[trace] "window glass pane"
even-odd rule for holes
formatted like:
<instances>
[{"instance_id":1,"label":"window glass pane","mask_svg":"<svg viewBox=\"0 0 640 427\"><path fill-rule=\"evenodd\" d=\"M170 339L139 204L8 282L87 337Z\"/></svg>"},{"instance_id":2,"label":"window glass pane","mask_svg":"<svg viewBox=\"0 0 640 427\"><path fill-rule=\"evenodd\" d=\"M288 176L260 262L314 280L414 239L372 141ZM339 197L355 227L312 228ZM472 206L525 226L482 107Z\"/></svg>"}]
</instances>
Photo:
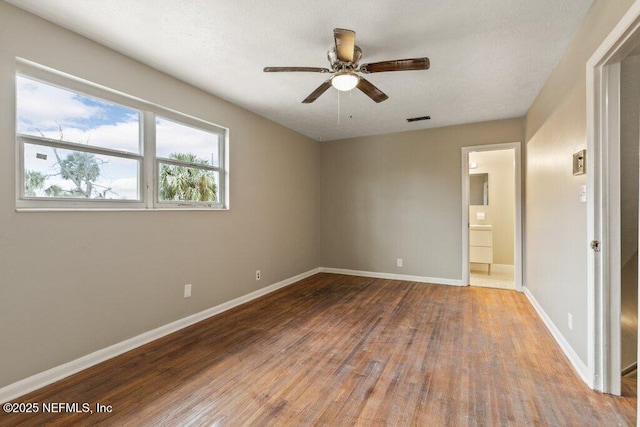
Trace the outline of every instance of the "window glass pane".
<instances>
[{"instance_id":1,"label":"window glass pane","mask_svg":"<svg viewBox=\"0 0 640 427\"><path fill-rule=\"evenodd\" d=\"M203 163L212 166L219 166L219 135L214 133L181 124L177 123L161 118L156 118L156 149L157 157L176 159L183 155L193 155L197 163Z\"/></svg>"},{"instance_id":2,"label":"window glass pane","mask_svg":"<svg viewBox=\"0 0 640 427\"><path fill-rule=\"evenodd\" d=\"M137 160L101 155L85 152L56 148L24 143L24 185L25 197L53 197L62 198L139 200L138 187L138 171L139 165Z\"/></svg>"},{"instance_id":3,"label":"window glass pane","mask_svg":"<svg viewBox=\"0 0 640 427\"><path fill-rule=\"evenodd\" d=\"M219 182L219 172L194 167L178 166L164 163L160 163L159 174L159 201L186 201L215 202L218 200Z\"/></svg>"},{"instance_id":4,"label":"window glass pane","mask_svg":"<svg viewBox=\"0 0 640 427\"><path fill-rule=\"evenodd\" d=\"M18 75L16 79L17 89L17 133L45 137L51 139L84 144L135 153L140 153L139 132L140 117L138 111L74 92Z\"/></svg>"}]
</instances>

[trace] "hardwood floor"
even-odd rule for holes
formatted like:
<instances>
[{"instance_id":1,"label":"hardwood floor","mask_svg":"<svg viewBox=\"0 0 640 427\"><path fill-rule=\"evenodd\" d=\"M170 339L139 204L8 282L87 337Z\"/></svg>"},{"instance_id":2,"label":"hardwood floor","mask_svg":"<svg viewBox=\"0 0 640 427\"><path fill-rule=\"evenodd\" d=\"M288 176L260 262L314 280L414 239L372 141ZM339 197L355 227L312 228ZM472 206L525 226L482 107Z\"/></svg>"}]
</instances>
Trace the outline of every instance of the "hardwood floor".
<instances>
[{"instance_id":1,"label":"hardwood floor","mask_svg":"<svg viewBox=\"0 0 640 427\"><path fill-rule=\"evenodd\" d=\"M415 425L424 426L527 425L635 425L636 398L606 396L590 390L578 377L524 296L512 291L476 288L465 288L327 274L319 274L166 337L15 400L19 402L89 402L94 413L0 414L0 426L53 424L162 425ZM112 406L112 413L95 413L95 403Z\"/></svg>"}]
</instances>

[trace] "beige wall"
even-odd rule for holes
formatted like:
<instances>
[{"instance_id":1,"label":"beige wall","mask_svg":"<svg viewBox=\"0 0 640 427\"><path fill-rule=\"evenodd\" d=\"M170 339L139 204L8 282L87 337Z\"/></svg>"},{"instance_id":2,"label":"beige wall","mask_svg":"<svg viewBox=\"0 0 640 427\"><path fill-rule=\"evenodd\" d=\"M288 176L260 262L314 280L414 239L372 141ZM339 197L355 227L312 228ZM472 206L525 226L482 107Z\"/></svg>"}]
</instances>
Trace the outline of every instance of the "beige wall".
<instances>
[{"instance_id":1,"label":"beige wall","mask_svg":"<svg viewBox=\"0 0 640 427\"><path fill-rule=\"evenodd\" d=\"M469 153L469 160L478 163L478 168L469 171L472 173L488 173L489 181L489 203L485 206L469 206L469 224L492 224L493 238L493 259L495 264L514 265L515 195L515 149L504 150L473 152ZM482 212L486 215L484 220L477 220L476 212Z\"/></svg>"},{"instance_id":2,"label":"beige wall","mask_svg":"<svg viewBox=\"0 0 640 427\"><path fill-rule=\"evenodd\" d=\"M527 170L526 177L525 284L585 364L587 360L587 241L586 204L579 201L580 186L586 185L586 176L572 176L572 153L586 148L586 62L632 4L633 0L596 0L578 31L526 114ZM573 331L568 328L567 313L573 314Z\"/></svg>"},{"instance_id":3,"label":"beige wall","mask_svg":"<svg viewBox=\"0 0 640 427\"><path fill-rule=\"evenodd\" d=\"M319 148L318 143L33 16L0 1L0 183L0 387L268 285L319 266L318 233ZM231 207L230 211L82 212L15 213L14 71L16 55L147 100L230 128L230 189ZM183 285L193 283L193 298L182 299ZM262 269L262 281L255 282L255 269Z\"/></svg>"},{"instance_id":4,"label":"beige wall","mask_svg":"<svg viewBox=\"0 0 640 427\"><path fill-rule=\"evenodd\" d=\"M462 242L461 147L467 146L521 141L523 137L523 123L521 118L417 131L349 139L321 143L321 249L322 265L327 267L413 275L454 280L462 280ZM396 258L403 258L404 267L396 267Z\"/></svg>"}]
</instances>

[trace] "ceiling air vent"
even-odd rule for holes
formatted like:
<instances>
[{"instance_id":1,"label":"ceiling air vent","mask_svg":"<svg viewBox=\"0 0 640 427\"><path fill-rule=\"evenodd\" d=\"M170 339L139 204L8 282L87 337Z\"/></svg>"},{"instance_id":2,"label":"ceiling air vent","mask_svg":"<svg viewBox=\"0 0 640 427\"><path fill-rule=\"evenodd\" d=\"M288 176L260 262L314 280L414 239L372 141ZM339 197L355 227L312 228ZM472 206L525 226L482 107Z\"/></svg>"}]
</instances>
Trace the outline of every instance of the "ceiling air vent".
<instances>
[{"instance_id":1,"label":"ceiling air vent","mask_svg":"<svg viewBox=\"0 0 640 427\"><path fill-rule=\"evenodd\" d=\"M410 122L421 121L425 120L429 120L432 118L429 116L422 116L420 117L408 118L407 121Z\"/></svg>"}]
</instances>

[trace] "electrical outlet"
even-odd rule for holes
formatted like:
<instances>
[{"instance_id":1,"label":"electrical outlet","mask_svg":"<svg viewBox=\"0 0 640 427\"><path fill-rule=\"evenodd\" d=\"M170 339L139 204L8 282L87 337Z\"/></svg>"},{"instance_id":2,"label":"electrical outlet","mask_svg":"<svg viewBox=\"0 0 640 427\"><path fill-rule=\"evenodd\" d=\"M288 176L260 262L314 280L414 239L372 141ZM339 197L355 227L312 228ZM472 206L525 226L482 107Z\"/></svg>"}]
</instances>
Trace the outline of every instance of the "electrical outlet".
<instances>
[{"instance_id":1,"label":"electrical outlet","mask_svg":"<svg viewBox=\"0 0 640 427\"><path fill-rule=\"evenodd\" d=\"M403 267L403 259L399 258L398 260L397 258L397 267Z\"/></svg>"},{"instance_id":2,"label":"electrical outlet","mask_svg":"<svg viewBox=\"0 0 640 427\"><path fill-rule=\"evenodd\" d=\"M190 284L186 284L184 287L184 298L190 298L191 296L192 285Z\"/></svg>"},{"instance_id":3,"label":"electrical outlet","mask_svg":"<svg viewBox=\"0 0 640 427\"><path fill-rule=\"evenodd\" d=\"M261 279L261 272L260 270L256 270L256 281L262 280Z\"/></svg>"},{"instance_id":4,"label":"electrical outlet","mask_svg":"<svg viewBox=\"0 0 640 427\"><path fill-rule=\"evenodd\" d=\"M570 313L568 313L568 328L571 330L573 330L573 323L572 314Z\"/></svg>"}]
</instances>

